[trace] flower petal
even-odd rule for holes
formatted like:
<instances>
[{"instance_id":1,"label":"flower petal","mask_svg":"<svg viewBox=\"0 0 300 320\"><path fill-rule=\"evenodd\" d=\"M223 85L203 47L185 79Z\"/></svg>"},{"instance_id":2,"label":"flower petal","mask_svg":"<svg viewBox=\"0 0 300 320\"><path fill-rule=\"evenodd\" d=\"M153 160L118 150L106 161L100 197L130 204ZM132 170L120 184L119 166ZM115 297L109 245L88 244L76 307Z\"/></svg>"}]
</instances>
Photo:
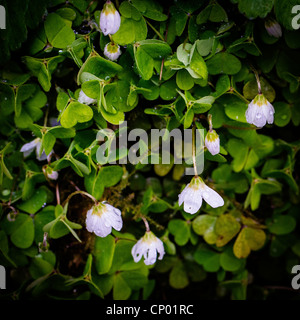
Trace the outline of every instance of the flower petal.
<instances>
[{"instance_id":1,"label":"flower petal","mask_svg":"<svg viewBox=\"0 0 300 320\"><path fill-rule=\"evenodd\" d=\"M140 261L142 257L146 252L147 251L147 247L145 241L142 240L144 239L140 239L133 247L131 251L133 258L136 263Z\"/></svg>"},{"instance_id":2,"label":"flower petal","mask_svg":"<svg viewBox=\"0 0 300 320\"><path fill-rule=\"evenodd\" d=\"M144 255L145 259L144 260L145 265L151 265L155 263L157 258L157 252L156 247L154 243L152 243L148 248Z\"/></svg>"},{"instance_id":3,"label":"flower petal","mask_svg":"<svg viewBox=\"0 0 300 320\"><path fill-rule=\"evenodd\" d=\"M21 152L23 152L25 157L29 155L36 147L39 140L38 139L34 139L34 140L30 142L23 145L20 151Z\"/></svg>"},{"instance_id":4,"label":"flower petal","mask_svg":"<svg viewBox=\"0 0 300 320\"><path fill-rule=\"evenodd\" d=\"M200 189L190 188L189 189L186 194L184 200L184 211L191 214L194 214L199 211L200 207L201 209L202 201L201 191Z\"/></svg>"},{"instance_id":5,"label":"flower petal","mask_svg":"<svg viewBox=\"0 0 300 320\"><path fill-rule=\"evenodd\" d=\"M263 112L266 119L268 123L268 124L272 124L274 121L274 114L275 112L274 108L270 102L268 102L266 106L265 104L263 107Z\"/></svg>"},{"instance_id":6,"label":"flower petal","mask_svg":"<svg viewBox=\"0 0 300 320\"><path fill-rule=\"evenodd\" d=\"M212 207L214 208L219 207L224 205L224 201L222 197L215 191L211 188L205 185L204 189L202 192L202 196L205 201Z\"/></svg>"}]
</instances>

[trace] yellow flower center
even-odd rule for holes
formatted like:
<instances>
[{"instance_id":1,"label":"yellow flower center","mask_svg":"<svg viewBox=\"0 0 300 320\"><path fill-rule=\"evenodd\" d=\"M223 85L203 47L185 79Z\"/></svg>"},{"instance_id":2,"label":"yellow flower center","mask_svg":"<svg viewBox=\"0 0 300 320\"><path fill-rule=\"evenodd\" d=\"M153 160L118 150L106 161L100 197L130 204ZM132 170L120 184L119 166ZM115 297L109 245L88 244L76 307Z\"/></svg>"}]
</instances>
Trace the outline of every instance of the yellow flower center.
<instances>
[{"instance_id":1,"label":"yellow flower center","mask_svg":"<svg viewBox=\"0 0 300 320\"><path fill-rule=\"evenodd\" d=\"M96 215L100 217L103 213L107 211L106 206L104 204L100 203L99 204L94 206L93 208L92 215Z\"/></svg>"}]
</instances>

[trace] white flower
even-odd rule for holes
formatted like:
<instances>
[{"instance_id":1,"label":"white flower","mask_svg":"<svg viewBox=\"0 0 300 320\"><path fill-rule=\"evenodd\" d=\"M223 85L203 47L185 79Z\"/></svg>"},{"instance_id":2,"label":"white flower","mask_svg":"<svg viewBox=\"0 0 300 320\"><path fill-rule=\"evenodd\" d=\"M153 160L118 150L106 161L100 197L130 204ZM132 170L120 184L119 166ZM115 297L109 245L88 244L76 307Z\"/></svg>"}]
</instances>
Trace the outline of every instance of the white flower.
<instances>
[{"instance_id":1,"label":"white flower","mask_svg":"<svg viewBox=\"0 0 300 320\"><path fill-rule=\"evenodd\" d=\"M120 15L111 1L107 1L104 5L102 12L101 10L100 21L100 26L101 30L105 36L109 34L114 34L118 31L120 27L121 21Z\"/></svg>"},{"instance_id":2,"label":"white flower","mask_svg":"<svg viewBox=\"0 0 300 320\"><path fill-rule=\"evenodd\" d=\"M43 167L43 171L47 176L50 180L57 180L59 175L58 172L53 170L50 166L47 165Z\"/></svg>"},{"instance_id":3,"label":"white flower","mask_svg":"<svg viewBox=\"0 0 300 320\"><path fill-rule=\"evenodd\" d=\"M105 237L110 234L113 228L118 231L122 230L123 223L121 213L121 211L107 203L103 202L96 205L91 208L91 209L87 211L86 222L86 227L89 232L94 232L97 236L101 237Z\"/></svg>"},{"instance_id":4,"label":"white flower","mask_svg":"<svg viewBox=\"0 0 300 320\"><path fill-rule=\"evenodd\" d=\"M29 156L34 149L36 150L36 156L39 161L42 161L47 159L47 156L44 150L43 151L40 156L41 140L40 138L37 138L32 141L23 145L20 151L23 152L24 156L25 157ZM52 150L48 156L49 158L50 154L51 156Z\"/></svg>"},{"instance_id":5,"label":"white flower","mask_svg":"<svg viewBox=\"0 0 300 320\"><path fill-rule=\"evenodd\" d=\"M79 102L83 104L89 105L97 102L97 100L95 99L93 99L87 96L83 91L82 89L79 93L78 102Z\"/></svg>"},{"instance_id":6,"label":"white flower","mask_svg":"<svg viewBox=\"0 0 300 320\"><path fill-rule=\"evenodd\" d=\"M147 231L143 237L134 245L131 251L133 258L136 263L140 261L143 255L144 257L144 261L145 265L151 265L155 263L157 258L157 252L159 253L158 260L162 260L165 253L164 248L163 242L158 238L150 231Z\"/></svg>"},{"instance_id":7,"label":"white flower","mask_svg":"<svg viewBox=\"0 0 300 320\"><path fill-rule=\"evenodd\" d=\"M220 140L218 135L215 130L212 130L208 132L205 138L205 145L209 152L213 155L215 155L219 153L220 151Z\"/></svg>"},{"instance_id":8,"label":"white flower","mask_svg":"<svg viewBox=\"0 0 300 320\"><path fill-rule=\"evenodd\" d=\"M215 191L206 185L200 177L194 177L181 193L179 196L179 207L184 203L184 211L191 214L198 212L201 207L202 203L203 198L210 206L214 208L219 207L224 205L224 201L222 197Z\"/></svg>"},{"instance_id":9,"label":"white flower","mask_svg":"<svg viewBox=\"0 0 300 320\"><path fill-rule=\"evenodd\" d=\"M118 59L121 54L121 51L119 45L115 44L111 42L110 42L106 44L104 48L104 54L109 60L114 61Z\"/></svg>"},{"instance_id":10,"label":"white flower","mask_svg":"<svg viewBox=\"0 0 300 320\"><path fill-rule=\"evenodd\" d=\"M275 110L271 103L265 98L263 94L258 94L251 102L248 106L248 108L246 112L246 119L248 123L253 124L260 128L264 126L266 123L271 124L273 123Z\"/></svg>"},{"instance_id":11,"label":"white flower","mask_svg":"<svg viewBox=\"0 0 300 320\"><path fill-rule=\"evenodd\" d=\"M269 35L273 37L280 38L282 35L282 30L280 25L277 21L273 19L270 19L265 22L265 27Z\"/></svg>"}]
</instances>

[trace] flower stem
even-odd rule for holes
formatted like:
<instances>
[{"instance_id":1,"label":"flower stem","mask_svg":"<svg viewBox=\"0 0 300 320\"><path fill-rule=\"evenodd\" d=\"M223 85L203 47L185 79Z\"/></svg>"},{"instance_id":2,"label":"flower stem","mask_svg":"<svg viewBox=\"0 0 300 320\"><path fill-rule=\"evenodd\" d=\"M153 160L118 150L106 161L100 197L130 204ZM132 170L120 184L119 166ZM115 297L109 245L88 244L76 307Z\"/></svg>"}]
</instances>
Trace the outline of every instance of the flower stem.
<instances>
[{"instance_id":1,"label":"flower stem","mask_svg":"<svg viewBox=\"0 0 300 320\"><path fill-rule=\"evenodd\" d=\"M250 103L246 98L235 89L233 87L233 94L234 94L244 101L248 104Z\"/></svg>"},{"instance_id":2,"label":"flower stem","mask_svg":"<svg viewBox=\"0 0 300 320\"><path fill-rule=\"evenodd\" d=\"M143 216L141 217L145 225L146 231L146 232L150 232L150 229L149 224L145 217Z\"/></svg>"},{"instance_id":3,"label":"flower stem","mask_svg":"<svg viewBox=\"0 0 300 320\"><path fill-rule=\"evenodd\" d=\"M64 202L64 204L70 201L70 200L74 195L81 194L86 196L90 198L94 201L95 205L99 204L98 203L98 202L95 197L94 197L88 193L84 191L78 190L70 194Z\"/></svg>"},{"instance_id":4,"label":"flower stem","mask_svg":"<svg viewBox=\"0 0 300 320\"><path fill-rule=\"evenodd\" d=\"M261 84L257 70L252 66L251 67L251 68L255 75L258 87L258 94L262 94Z\"/></svg>"},{"instance_id":5,"label":"flower stem","mask_svg":"<svg viewBox=\"0 0 300 320\"><path fill-rule=\"evenodd\" d=\"M209 132L212 132L213 128L212 121L212 115L210 114L208 114L209 129Z\"/></svg>"},{"instance_id":6,"label":"flower stem","mask_svg":"<svg viewBox=\"0 0 300 320\"><path fill-rule=\"evenodd\" d=\"M145 19L146 22L152 29L162 41L165 41L164 37L161 35L151 23Z\"/></svg>"},{"instance_id":7,"label":"flower stem","mask_svg":"<svg viewBox=\"0 0 300 320\"><path fill-rule=\"evenodd\" d=\"M56 187L56 194L57 204L60 205L60 197L59 186L57 182Z\"/></svg>"},{"instance_id":8,"label":"flower stem","mask_svg":"<svg viewBox=\"0 0 300 320\"><path fill-rule=\"evenodd\" d=\"M49 111L49 107L47 107L44 120L44 127L48 126L47 125Z\"/></svg>"},{"instance_id":9,"label":"flower stem","mask_svg":"<svg viewBox=\"0 0 300 320\"><path fill-rule=\"evenodd\" d=\"M198 177L197 167L196 160L196 147L195 143L196 137L195 138L196 132L196 126L195 123L192 129L192 151L193 163L195 175L195 177Z\"/></svg>"}]
</instances>

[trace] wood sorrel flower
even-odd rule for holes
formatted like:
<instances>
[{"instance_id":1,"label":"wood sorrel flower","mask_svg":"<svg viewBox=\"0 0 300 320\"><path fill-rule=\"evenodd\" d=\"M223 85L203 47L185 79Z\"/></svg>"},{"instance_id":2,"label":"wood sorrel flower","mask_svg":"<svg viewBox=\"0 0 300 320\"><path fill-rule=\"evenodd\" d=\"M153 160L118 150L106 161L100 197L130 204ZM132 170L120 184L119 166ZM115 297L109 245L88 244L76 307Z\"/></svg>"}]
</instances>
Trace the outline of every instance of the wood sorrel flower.
<instances>
[{"instance_id":1,"label":"wood sorrel flower","mask_svg":"<svg viewBox=\"0 0 300 320\"><path fill-rule=\"evenodd\" d=\"M214 208L219 207L224 205L224 201L222 197L215 191L206 185L200 177L196 176L191 181L184 189L179 196L179 207L184 203L184 211L191 214L198 212L201 207L203 198L210 206Z\"/></svg>"},{"instance_id":2,"label":"wood sorrel flower","mask_svg":"<svg viewBox=\"0 0 300 320\"><path fill-rule=\"evenodd\" d=\"M220 140L218 135L215 130L211 130L210 132L209 130L205 138L205 145L209 152L213 155L215 155L219 153L220 151Z\"/></svg>"},{"instance_id":3,"label":"wood sorrel flower","mask_svg":"<svg viewBox=\"0 0 300 320\"><path fill-rule=\"evenodd\" d=\"M105 237L110 234L113 228L118 231L122 230L123 223L121 213L121 211L107 203L103 202L93 206L90 210L87 211L86 222L86 227L89 232L94 232L97 236L101 237Z\"/></svg>"},{"instance_id":4,"label":"wood sorrel flower","mask_svg":"<svg viewBox=\"0 0 300 320\"><path fill-rule=\"evenodd\" d=\"M119 30L121 21L120 15L118 11L116 9L114 5L111 1L107 1L104 5L102 12L101 10L100 21L100 26L101 30L105 36L109 34L114 34Z\"/></svg>"},{"instance_id":5,"label":"wood sorrel flower","mask_svg":"<svg viewBox=\"0 0 300 320\"><path fill-rule=\"evenodd\" d=\"M282 30L280 25L276 20L272 19L267 19L269 20L265 21L265 26L266 30L270 36L274 37L279 38L282 36Z\"/></svg>"},{"instance_id":6,"label":"wood sorrel flower","mask_svg":"<svg viewBox=\"0 0 300 320\"><path fill-rule=\"evenodd\" d=\"M145 235L134 245L131 251L133 258L136 263L144 256L144 261L145 265L151 265L155 263L157 258L157 251L159 255L157 259L162 260L165 253L164 248L163 242L158 238L150 231L146 231Z\"/></svg>"},{"instance_id":7,"label":"wood sorrel flower","mask_svg":"<svg viewBox=\"0 0 300 320\"><path fill-rule=\"evenodd\" d=\"M41 139L39 138L37 138L32 141L23 145L20 151L21 152L23 152L24 156L25 157L29 156L34 149L35 149L36 153L36 156L37 160L42 161L46 160L47 158L47 156L44 150L42 152L40 156L41 143ZM52 150L48 156L48 157L51 156Z\"/></svg>"},{"instance_id":8,"label":"wood sorrel flower","mask_svg":"<svg viewBox=\"0 0 300 320\"><path fill-rule=\"evenodd\" d=\"M266 123L271 124L273 123L274 119L274 115L275 111L273 106L272 105L265 97L262 93L259 93L251 102L248 106L248 108L246 112L246 119L248 123L256 125L258 127L263 127Z\"/></svg>"},{"instance_id":9,"label":"wood sorrel flower","mask_svg":"<svg viewBox=\"0 0 300 320\"><path fill-rule=\"evenodd\" d=\"M110 42L106 44L104 48L104 54L109 60L114 61L118 59L121 54L121 51L119 45L115 44L111 42Z\"/></svg>"}]
</instances>

